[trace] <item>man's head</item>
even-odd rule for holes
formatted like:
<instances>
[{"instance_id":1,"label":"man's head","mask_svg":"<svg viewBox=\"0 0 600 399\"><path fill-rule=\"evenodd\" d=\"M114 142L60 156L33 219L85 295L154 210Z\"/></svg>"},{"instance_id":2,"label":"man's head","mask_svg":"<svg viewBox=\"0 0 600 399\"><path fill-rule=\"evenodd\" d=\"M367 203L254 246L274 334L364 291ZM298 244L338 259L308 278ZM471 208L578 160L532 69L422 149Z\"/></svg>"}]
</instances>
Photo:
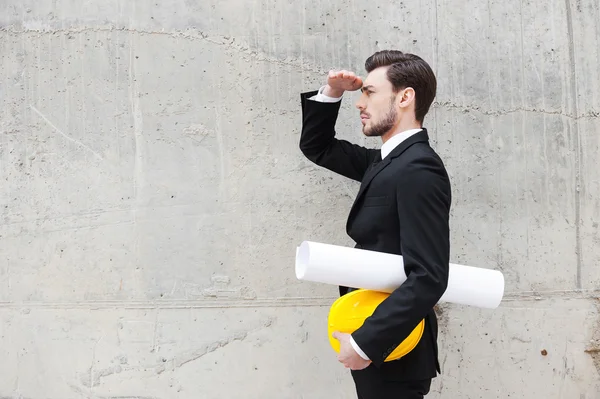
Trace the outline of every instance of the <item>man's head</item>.
<instances>
[{"instance_id":1,"label":"man's head","mask_svg":"<svg viewBox=\"0 0 600 399\"><path fill-rule=\"evenodd\" d=\"M375 53L365 61L365 68L368 73L361 90L362 94L356 105L360 111L363 124L363 133L367 136L382 136L384 141L399 129L403 130L421 126L436 94L436 88L437 84L435 76L429 65L422 59L415 55L392 50L386 50Z\"/></svg>"}]
</instances>

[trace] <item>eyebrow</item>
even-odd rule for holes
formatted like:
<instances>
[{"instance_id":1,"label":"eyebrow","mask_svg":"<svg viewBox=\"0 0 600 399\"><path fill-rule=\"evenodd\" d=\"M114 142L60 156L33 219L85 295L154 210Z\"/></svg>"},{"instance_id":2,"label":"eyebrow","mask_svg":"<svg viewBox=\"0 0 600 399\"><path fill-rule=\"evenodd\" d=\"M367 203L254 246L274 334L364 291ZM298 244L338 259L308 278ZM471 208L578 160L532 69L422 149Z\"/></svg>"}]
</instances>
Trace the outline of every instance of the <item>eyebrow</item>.
<instances>
[{"instance_id":1,"label":"eyebrow","mask_svg":"<svg viewBox=\"0 0 600 399\"><path fill-rule=\"evenodd\" d=\"M365 93L364 92L364 91L369 90L370 90L374 89L374 86L370 85L366 85L368 86L364 86L361 88L361 92Z\"/></svg>"}]
</instances>

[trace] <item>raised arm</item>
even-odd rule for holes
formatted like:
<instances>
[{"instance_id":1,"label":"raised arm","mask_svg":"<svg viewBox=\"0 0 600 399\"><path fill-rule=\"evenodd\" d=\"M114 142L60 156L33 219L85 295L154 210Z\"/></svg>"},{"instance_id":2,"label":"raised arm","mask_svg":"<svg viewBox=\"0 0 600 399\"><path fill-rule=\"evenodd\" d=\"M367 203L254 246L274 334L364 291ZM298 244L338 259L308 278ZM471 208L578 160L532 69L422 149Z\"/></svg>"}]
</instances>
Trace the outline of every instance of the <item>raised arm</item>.
<instances>
[{"instance_id":1,"label":"raised arm","mask_svg":"<svg viewBox=\"0 0 600 399\"><path fill-rule=\"evenodd\" d=\"M344 92L356 90L362 86L362 81L353 74L345 71L330 72L327 85L323 89L323 94L316 91L301 94L302 116L302 129L300 141L300 148L303 154L311 161L320 166L354 180L360 181L369 166L375 158L379 150L366 148L335 137L336 133L335 127L341 103L341 98ZM323 101L319 98L322 94L338 100L333 102L329 101Z\"/></svg>"}]
</instances>

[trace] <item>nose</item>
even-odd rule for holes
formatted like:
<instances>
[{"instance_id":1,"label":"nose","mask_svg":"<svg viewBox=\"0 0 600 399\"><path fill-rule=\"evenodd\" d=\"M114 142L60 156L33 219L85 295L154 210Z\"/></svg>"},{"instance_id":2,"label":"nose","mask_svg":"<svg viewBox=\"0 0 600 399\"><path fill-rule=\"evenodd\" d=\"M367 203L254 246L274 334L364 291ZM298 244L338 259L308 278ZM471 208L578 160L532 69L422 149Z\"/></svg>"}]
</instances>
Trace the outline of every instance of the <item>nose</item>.
<instances>
[{"instance_id":1,"label":"nose","mask_svg":"<svg viewBox=\"0 0 600 399\"><path fill-rule=\"evenodd\" d=\"M359 99L356 104L356 108L360 110L361 112L364 111L365 107L364 102L363 104L362 99Z\"/></svg>"}]
</instances>

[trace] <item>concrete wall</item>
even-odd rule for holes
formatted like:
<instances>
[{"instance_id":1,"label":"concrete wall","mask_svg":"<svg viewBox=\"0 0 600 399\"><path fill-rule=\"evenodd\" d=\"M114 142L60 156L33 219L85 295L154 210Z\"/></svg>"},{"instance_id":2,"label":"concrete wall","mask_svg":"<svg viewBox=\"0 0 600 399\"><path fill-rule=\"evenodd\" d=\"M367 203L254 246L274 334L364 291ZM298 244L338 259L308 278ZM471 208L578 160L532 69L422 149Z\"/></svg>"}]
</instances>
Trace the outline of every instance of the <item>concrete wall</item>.
<instances>
[{"instance_id":1,"label":"concrete wall","mask_svg":"<svg viewBox=\"0 0 600 399\"><path fill-rule=\"evenodd\" d=\"M436 379L429 398L493 398L600 399L600 78L600 4L594 0L480 2L476 0L374 1L265 1L0 0L0 397L38 399L105 398L352 398L353 387L349 374L337 362L327 340L325 320L337 288L297 282L293 273L294 247L305 239L352 246L344 231L345 219L358 185L311 165L298 150L300 122L299 92L320 87L329 68L347 68L362 73L364 59L378 49L391 47L418 53L432 64L440 81L437 101L426 121L453 181L452 262L501 269L507 278L507 300L495 311L449 306L440 307L442 376ZM348 95L339 124L340 136L373 147L380 143L362 138L352 95Z\"/></svg>"}]
</instances>

